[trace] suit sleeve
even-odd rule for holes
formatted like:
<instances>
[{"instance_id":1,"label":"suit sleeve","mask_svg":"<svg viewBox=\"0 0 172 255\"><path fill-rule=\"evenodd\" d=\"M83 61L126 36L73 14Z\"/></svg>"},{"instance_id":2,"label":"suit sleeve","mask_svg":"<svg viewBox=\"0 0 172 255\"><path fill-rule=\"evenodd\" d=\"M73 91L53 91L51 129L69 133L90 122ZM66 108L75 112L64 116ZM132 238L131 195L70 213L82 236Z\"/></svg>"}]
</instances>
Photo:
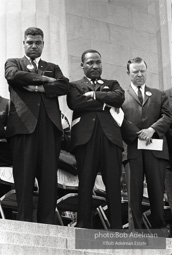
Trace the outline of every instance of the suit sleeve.
<instances>
[{"instance_id":1,"label":"suit sleeve","mask_svg":"<svg viewBox=\"0 0 172 255\"><path fill-rule=\"evenodd\" d=\"M53 82L47 82L43 84L47 97L53 97L65 95L69 92L69 82L68 78L64 77L62 72L59 66L58 65L54 65L54 78L57 80Z\"/></svg>"},{"instance_id":2,"label":"suit sleeve","mask_svg":"<svg viewBox=\"0 0 172 255\"><path fill-rule=\"evenodd\" d=\"M125 117L124 119L121 127L122 140L123 139L126 144L128 144L132 143L138 138L138 134L137 133L139 130L139 128L135 126L132 122L128 121Z\"/></svg>"},{"instance_id":3,"label":"suit sleeve","mask_svg":"<svg viewBox=\"0 0 172 255\"><path fill-rule=\"evenodd\" d=\"M103 103L99 101L95 100L90 101L88 97L84 96L83 93L82 89L79 87L77 83L71 83L70 86L70 90L67 96L67 103L69 108L74 111L101 111L103 108Z\"/></svg>"},{"instance_id":4,"label":"suit sleeve","mask_svg":"<svg viewBox=\"0 0 172 255\"><path fill-rule=\"evenodd\" d=\"M123 103L125 98L123 89L120 87L117 81L112 81L111 90L107 92L101 91L96 91L96 100L91 100L83 95L83 91L80 87L78 83L72 83L71 85L70 92L67 99L68 105L70 109L77 111L102 111L104 103L109 104L107 105L113 106L118 108L121 107L122 103Z\"/></svg>"},{"instance_id":5,"label":"suit sleeve","mask_svg":"<svg viewBox=\"0 0 172 255\"><path fill-rule=\"evenodd\" d=\"M122 89L117 81L112 81L112 83L110 91L106 92L102 91L96 91L96 100L101 101L99 102L105 103L109 105L114 107L119 108L121 107L125 99L124 93L125 94L123 89Z\"/></svg>"},{"instance_id":6,"label":"suit sleeve","mask_svg":"<svg viewBox=\"0 0 172 255\"><path fill-rule=\"evenodd\" d=\"M16 87L21 88L28 85L36 85L38 86L43 84L44 82L42 76L38 74L27 71L22 70L22 67L20 63L19 59L8 59L5 64L5 78L7 79L8 83L11 87Z\"/></svg>"},{"instance_id":7,"label":"suit sleeve","mask_svg":"<svg viewBox=\"0 0 172 255\"><path fill-rule=\"evenodd\" d=\"M69 82L67 78L63 76L63 75L58 65L50 64L54 75L52 76L57 80L53 82L48 82L48 76L47 78L42 76L42 75L27 71L21 70L23 69L20 63L19 59L8 59L5 64L5 77L7 80L9 85L12 87L22 88L29 85L33 85L38 86L43 85L47 96L50 97L65 95L69 90Z\"/></svg>"},{"instance_id":8,"label":"suit sleeve","mask_svg":"<svg viewBox=\"0 0 172 255\"><path fill-rule=\"evenodd\" d=\"M172 122L172 116L169 105L167 97L163 91L162 93L161 100L162 98L161 105L161 117L154 123L150 126L153 128L160 138L165 135L169 128Z\"/></svg>"}]
</instances>

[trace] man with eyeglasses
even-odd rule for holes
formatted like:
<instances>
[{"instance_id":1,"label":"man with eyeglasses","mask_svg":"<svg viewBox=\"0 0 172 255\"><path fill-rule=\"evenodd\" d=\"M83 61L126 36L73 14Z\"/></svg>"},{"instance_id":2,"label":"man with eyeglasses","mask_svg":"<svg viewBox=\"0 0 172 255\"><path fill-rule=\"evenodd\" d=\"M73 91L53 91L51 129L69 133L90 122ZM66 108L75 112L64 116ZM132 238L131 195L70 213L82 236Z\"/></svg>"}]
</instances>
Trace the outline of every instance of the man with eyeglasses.
<instances>
[{"instance_id":1,"label":"man with eyeglasses","mask_svg":"<svg viewBox=\"0 0 172 255\"><path fill-rule=\"evenodd\" d=\"M33 221L32 214L33 208L32 197L34 182L36 177L38 181L39 189L39 197L37 218L37 222L54 224L54 215L57 196L56 192L57 186L57 178L58 158L60 151L60 143L62 131L61 120L61 114L59 109L58 96L67 94L69 87L68 79L64 77L61 70L58 65L52 63L46 62L41 59L41 55L44 47L44 35L42 29L31 27L25 31L23 44L25 52L25 56L21 58L8 59L5 64L5 77L8 81L10 94L10 109L7 126L7 136L9 140L11 148L13 160L13 170L18 206L18 220Z\"/></svg>"}]
</instances>

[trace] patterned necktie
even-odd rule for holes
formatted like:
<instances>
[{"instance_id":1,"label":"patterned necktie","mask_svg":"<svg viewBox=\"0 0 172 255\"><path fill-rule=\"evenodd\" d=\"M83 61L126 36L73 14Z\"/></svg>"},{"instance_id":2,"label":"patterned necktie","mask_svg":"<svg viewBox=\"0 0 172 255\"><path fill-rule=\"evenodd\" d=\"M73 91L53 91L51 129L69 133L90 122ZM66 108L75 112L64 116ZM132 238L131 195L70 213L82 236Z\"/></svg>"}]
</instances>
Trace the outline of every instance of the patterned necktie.
<instances>
[{"instance_id":1,"label":"patterned necktie","mask_svg":"<svg viewBox=\"0 0 172 255\"><path fill-rule=\"evenodd\" d=\"M34 67L35 73L38 73L38 69L36 63L35 64L35 59L31 59L31 62Z\"/></svg>"},{"instance_id":2,"label":"patterned necktie","mask_svg":"<svg viewBox=\"0 0 172 255\"><path fill-rule=\"evenodd\" d=\"M95 89L97 82L96 80L91 80L92 82L92 84L94 88Z\"/></svg>"},{"instance_id":3,"label":"patterned necktie","mask_svg":"<svg viewBox=\"0 0 172 255\"><path fill-rule=\"evenodd\" d=\"M138 88L138 97L141 104L142 106L143 102L143 98L141 90L141 86L136 87Z\"/></svg>"}]
</instances>

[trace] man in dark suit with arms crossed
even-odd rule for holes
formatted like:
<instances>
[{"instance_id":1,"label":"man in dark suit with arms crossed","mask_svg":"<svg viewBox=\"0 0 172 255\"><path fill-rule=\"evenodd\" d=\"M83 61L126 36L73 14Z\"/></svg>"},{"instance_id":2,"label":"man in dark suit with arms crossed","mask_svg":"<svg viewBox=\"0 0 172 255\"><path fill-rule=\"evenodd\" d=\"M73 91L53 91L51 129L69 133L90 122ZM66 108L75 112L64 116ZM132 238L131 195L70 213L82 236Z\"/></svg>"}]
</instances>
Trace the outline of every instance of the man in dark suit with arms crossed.
<instances>
[{"instance_id":1,"label":"man in dark suit with arms crossed","mask_svg":"<svg viewBox=\"0 0 172 255\"><path fill-rule=\"evenodd\" d=\"M121 172L122 150L122 141L120 128L109 112L110 107L120 107L124 101L124 91L116 80L109 80L101 79L102 67L101 56L99 52L95 50L87 50L82 54L81 61L82 61L81 66L84 72L85 76L80 80L71 83L70 92L67 98L69 108L73 110L73 117L71 135L73 149L76 156L79 180L79 200L77 222L77 227L91 228L91 202L92 192L96 176L98 172L101 172L106 189L107 200L110 218L110 227L114 229L119 229L122 227L121 212L121 197L120 180Z\"/></svg>"},{"instance_id":2,"label":"man in dark suit with arms crossed","mask_svg":"<svg viewBox=\"0 0 172 255\"><path fill-rule=\"evenodd\" d=\"M44 37L42 29L30 27L25 31L23 44L25 52L25 56L21 58L8 59L5 64L5 76L9 84L10 98L10 109L7 127L7 136L10 142L13 159L13 168L18 206L18 220L32 221L32 194L35 177L37 177L39 188L39 198L37 220L39 222L52 224L54 221L54 214L57 196L56 192L57 186L57 176L58 158L60 151L60 143L62 131L61 122L61 114L59 109L58 96L65 95L69 89L68 79L64 77L58 65L41 60L41 56L44 45Z\"/></svg>"}]
</instances>

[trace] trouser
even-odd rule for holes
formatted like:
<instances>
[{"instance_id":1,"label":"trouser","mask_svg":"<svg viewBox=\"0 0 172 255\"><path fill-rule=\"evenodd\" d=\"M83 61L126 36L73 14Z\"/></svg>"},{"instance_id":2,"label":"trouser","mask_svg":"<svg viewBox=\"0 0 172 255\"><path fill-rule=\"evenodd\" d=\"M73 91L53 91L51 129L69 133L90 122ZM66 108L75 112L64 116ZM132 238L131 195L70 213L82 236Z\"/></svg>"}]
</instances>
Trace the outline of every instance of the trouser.
<instances>
[{"instance_id":1,"label":"trouser","mask_svg":"<svg viewBox=\"0 0 172 255\"><path fill-rule=\"evenodd\" d=\"M167 163L167 160L162 159L154 157L151 151L142 151L141 155L137 158L129 160L130 170L130 181L129 185L130 193L130 199L129 203L131 210L133 218L135 228L142 228L143 221L142 220L142 207L143 191L143 187L144 175L146 178L147 186L150 205L151 213L151 222L152 228L160 228L164 227L163 206L164 187L166 167Z\"/></svg>"},{"instance_id":2,"label":"trouser","mask_svg":"<svg viewBox=\"0 0 172 255\"><path fill-rule=\"evenodd\" d=\"M41 223L46 223L53 224L54 220L54 216L57 196L57 175L58 159L60 151L60 135L56 127L50 120L47 115L44 105L41 103L39 116L36 128L32 134L17 135L11 138L10 141L13 158L13 169L16 192L18 205L18 220L32 221L33 203L33 189L35 178L36 177L38 181L39 189L39 197L37 215L37 221Z\"/></svg>"},{"instance_id":3,"label":"trouser","mask_svg":"<svg viewBox=\"0 0 172 255\"><path fill-rule=\"evenodd\" d=\"M172 169L169 165L166 170L165 185L165 187L167 195L168 201L170 207L171 213L172 211Z\"/></svg>"},{"instance_id":4,"label":"trouser","mask_svg":"<svg viewBox=\"0 0 172 255\"><path fill-rule=\"evenodd\" d=\"M87 228L91 228L91 216L92 193L95 180L97 173L101 172L103 181L105 185L106 189L106 194L108 207L109 211L110 227L112 229L119 229L122 227L121 210L121 194L120 179L121 175L122 153L122 149L114 144L108 140L103 131L97 118L96 121L92 136L88 143L77 147L75 153L77 162L79 181L79 186L78 195L79 203L78 207L77 226L80 227Z\"/></svg>"}]
</instances>

